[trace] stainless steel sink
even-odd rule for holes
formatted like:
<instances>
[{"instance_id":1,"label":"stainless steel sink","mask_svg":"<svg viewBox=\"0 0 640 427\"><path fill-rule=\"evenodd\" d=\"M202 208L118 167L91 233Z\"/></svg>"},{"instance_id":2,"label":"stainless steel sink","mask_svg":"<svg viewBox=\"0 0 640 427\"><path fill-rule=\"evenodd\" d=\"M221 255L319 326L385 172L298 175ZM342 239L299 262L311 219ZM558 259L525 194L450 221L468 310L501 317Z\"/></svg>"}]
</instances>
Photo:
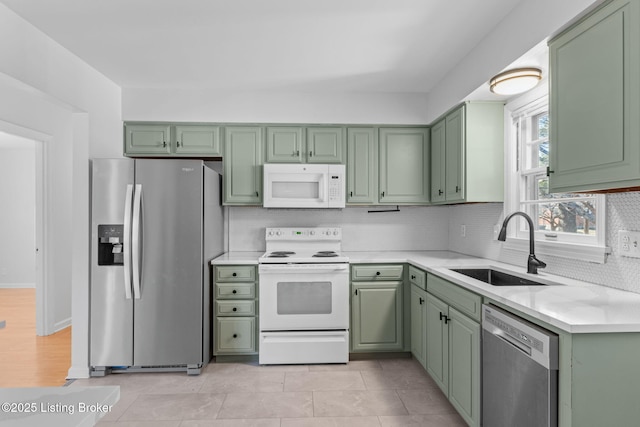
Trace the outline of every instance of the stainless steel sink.
<instances>
[{"instance_id":1,"label":"stainless steel sink","mask_svg":"<svg viewBox=\"0 0 640 427\"><path fill-rule=\"evenodd\" d=\"M496 270L488 268L474 268L470 269L452 269L450 270L484 282L494 286L546 286L546 284L534 281L524 278L516 276Z\"/></svg>"}]
</instances>

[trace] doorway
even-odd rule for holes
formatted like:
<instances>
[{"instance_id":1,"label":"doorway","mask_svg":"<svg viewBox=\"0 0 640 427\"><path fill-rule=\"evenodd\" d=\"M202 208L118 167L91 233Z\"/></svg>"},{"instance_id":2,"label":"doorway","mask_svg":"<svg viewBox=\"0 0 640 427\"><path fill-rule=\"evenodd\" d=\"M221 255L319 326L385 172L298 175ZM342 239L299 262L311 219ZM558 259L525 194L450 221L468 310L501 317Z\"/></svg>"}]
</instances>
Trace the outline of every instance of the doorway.
<instances>
[{"instance_id":1,"label":"doorway","mask_svg":"<svg viewBox=\"0 0 640 427\"><path fill-rule=\"evenodd\" d=\"M47 331L45 323L45 280L43 264L44 206L44 163L43 159L44 143L11 133L0 130L0 199L5 207L0 211L0 232L4 238L0 241L0 289L32 289L35 294L35 322L37 336L43 336L53 331Z\"/></svg>"}]
</instances>

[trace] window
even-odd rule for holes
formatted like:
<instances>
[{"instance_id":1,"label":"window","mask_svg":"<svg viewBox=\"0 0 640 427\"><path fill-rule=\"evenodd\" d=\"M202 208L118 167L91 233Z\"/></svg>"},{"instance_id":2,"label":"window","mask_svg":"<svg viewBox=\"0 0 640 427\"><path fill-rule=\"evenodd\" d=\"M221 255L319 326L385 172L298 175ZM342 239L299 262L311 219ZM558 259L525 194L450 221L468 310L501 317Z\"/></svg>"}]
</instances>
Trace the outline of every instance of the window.
<instances>
[{"instance_id":1,"label":"window","mask_svg":"<svg viewBox=\"0 0 640 427\"><path fill-rule=\"evenodd\" d=\"M507 104L507 111L511 121L510 136L507 140L506 152L508 157L507 192L505 204L505 213L518 210L528 213L536 227L535 232L536 241L541 242L542 252L560 256L578 257L582 259L603 262L605 235L605 200L603 195L564 193L550 193L547 172L549 164L549 125L548 98L544 92L538 91L531 95L525 95ZM517 226L511 228L510 237L515 238L528 239L528 227L525 221L518 220ZM595 251L596 255L592 258L586 255L584 246L601 249ZM574 244L583 247L577 249Z\"/></svg>"}]
</instances>

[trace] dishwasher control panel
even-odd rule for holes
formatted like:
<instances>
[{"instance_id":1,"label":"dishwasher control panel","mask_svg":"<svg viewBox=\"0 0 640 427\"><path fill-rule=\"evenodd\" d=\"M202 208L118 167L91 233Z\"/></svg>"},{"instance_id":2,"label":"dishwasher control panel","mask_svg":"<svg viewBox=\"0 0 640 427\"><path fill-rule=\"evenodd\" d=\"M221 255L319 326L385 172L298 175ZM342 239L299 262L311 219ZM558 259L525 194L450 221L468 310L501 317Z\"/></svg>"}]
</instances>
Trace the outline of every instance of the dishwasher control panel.
<instances>
[{"instance_id":1,"label":"dishwasher control panel","mask_svg":"<svg viewBox=\"0 0 640 427\"><path fill-rule=\"evenodd\" d=\"M558 339L557 335L511 313L492 305L483 305L482 310L482 325L483 329L514 346L539 363L551 369L557 369Z\"/></svg>"}]
</instances>

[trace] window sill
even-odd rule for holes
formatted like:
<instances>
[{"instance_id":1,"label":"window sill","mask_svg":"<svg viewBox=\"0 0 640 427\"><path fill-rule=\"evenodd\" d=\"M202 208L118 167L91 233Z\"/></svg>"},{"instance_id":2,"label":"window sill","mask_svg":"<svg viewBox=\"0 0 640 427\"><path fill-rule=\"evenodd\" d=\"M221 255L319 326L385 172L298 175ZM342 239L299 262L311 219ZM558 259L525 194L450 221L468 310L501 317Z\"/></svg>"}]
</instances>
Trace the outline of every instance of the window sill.
<instances>
[{"instance_id":1,"label":"window sill","mask_svg":"<svg viewBox=\"0 0 640 427\"><path fill-rule=\"evenodd\" d=\"M551 257L559 257L586 261L592 263L605 264L607 255L611 253L611 248L607 247L583 245L573 243L537 241L535 243L536 255L541 255ZM503 249L525 252L529 253L529 243L528 239L513 238L509 237L503 244Z\"/></svg>"}]
</instances>

